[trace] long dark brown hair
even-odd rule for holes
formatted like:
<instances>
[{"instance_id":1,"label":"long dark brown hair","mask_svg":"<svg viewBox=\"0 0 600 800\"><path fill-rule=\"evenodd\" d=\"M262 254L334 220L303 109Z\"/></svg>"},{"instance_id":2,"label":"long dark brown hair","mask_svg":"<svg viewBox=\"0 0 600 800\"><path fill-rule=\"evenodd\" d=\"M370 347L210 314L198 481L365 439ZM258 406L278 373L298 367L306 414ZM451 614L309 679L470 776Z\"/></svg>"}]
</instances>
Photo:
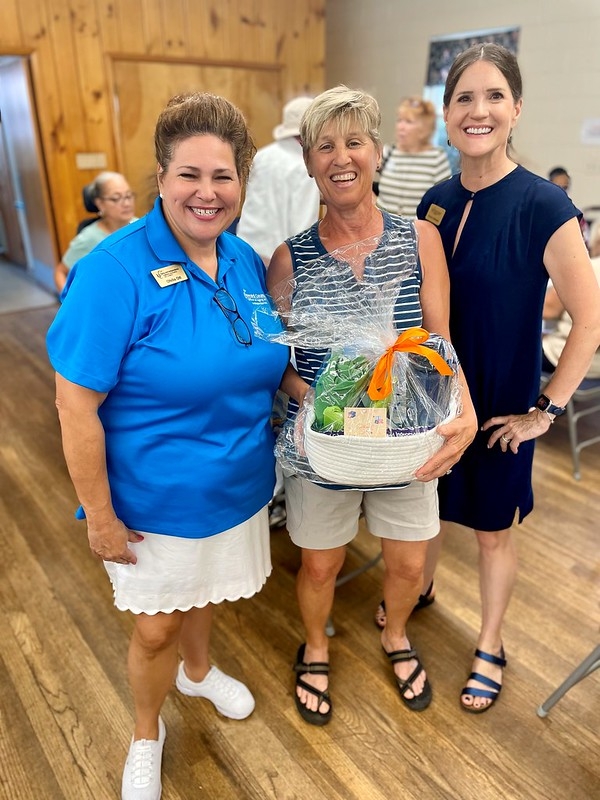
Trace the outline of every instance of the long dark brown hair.
<instances>
[{"instance_id":1,"label":"long dark brown hair","mask_svg":"<svg viewBox=\"0 0 600 800\"><path fill-rule=\"evenodd\" d=\"M474 63L480 60L486 61L496 66L505 78L510 89L514 102L517 103L522 97L522 79L517 60L514 54L503 46L493 43L483 43L474 45L460 53L455 59L450 69L446 80L443 101L445 108L449 106L457 84L465 70Z\"/></svg>"}]
</instances>

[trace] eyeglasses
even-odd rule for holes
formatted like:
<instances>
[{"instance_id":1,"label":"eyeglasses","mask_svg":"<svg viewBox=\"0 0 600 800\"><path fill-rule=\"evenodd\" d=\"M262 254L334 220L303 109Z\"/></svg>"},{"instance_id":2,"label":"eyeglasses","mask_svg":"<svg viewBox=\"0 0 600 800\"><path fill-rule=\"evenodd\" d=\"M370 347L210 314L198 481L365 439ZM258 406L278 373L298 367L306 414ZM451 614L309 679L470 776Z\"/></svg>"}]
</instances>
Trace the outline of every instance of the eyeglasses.
<instances>
[{"instance_id":1,"label":"eyeglasses","mask_svg":"<svg viewBox=\"0 0 600 800\"><path fill-rule=\"evenodd\" d=\"M219 288L213 297L214 300L231 324L235 336L238 342L246 346L252 345L252 337L248 326L239 313L235 300L225 288Z\"/></svg>"},{"instance_id":2,"label":"eyeglasses","mask_svg":"<svg viewBox=\"0 0 600 800\"><path fill-rule=\"evenodd\" d=\"M136 196L134 192L128 192L123 194L117 194L110 196L100 197L100 199L116 204L127 202L128 203L134 201Z\"/></svg>"}]
</instances>

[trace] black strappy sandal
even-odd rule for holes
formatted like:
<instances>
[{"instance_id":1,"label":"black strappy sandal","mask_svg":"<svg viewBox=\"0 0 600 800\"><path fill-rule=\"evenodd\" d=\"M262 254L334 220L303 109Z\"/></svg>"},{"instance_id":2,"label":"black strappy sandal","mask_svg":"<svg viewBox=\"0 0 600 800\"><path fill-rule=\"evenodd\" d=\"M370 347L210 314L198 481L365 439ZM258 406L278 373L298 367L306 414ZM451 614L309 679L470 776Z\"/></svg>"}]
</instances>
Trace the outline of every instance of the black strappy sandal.
<instances>
[{"instance_id":1,"label":"black strappy sandal","mask_svg":"<svg viewBox=\"0 0 600 800\"><path fill-rule=\"evenodd\" d=\"M417 654L416 649L412 649L387 652L384 648L384 652L392 665L399 662L408 661L415 659L417 662L417 666L411 674L408 679L400 679L394 671L394 676L399 690L400 696L403 702L410 710L419 711L426 709L432 701L432 690L428 678L426 678L423 688L420 694L416 695L412 685L415 680L424 670ZM406 697L407 690L412 691L414 696L411 699Z\"/></svg>"},{"instance_id":2,"label":"black strappy sandal","mask_svg":"<svg viewBox=\"0 0 600 800\"><path fill-rule=\"evenodd\" d=\"M301 688L317 697L318 701L316 712L310 709L302 703L296 691L294 693L294 697L297 709L304 720L310 724L322 726L326 724L330 721L332 714L332 704L328 690L320 691L300 678L301 674L329 675L329 664L325 662L320 662L304 663L305 646L304 642L299 648L297 653L296 662L293 668L296 674L295 686ZM323 702L328 703L328 710L324 713L319 711L320 707Z\"/></svg>"}]
</instances>

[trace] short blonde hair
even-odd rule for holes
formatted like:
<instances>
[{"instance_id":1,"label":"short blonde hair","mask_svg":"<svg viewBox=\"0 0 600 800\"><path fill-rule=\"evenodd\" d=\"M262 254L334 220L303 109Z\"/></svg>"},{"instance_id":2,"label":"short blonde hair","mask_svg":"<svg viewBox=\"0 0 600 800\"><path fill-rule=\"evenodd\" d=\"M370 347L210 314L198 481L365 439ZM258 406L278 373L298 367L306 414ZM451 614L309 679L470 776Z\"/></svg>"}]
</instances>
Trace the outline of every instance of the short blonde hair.
<instances>
[{"instance_id":1,"label":"short blonde hair","mask_svg":"<svg viewBox=\"0 0 600 800\"><path fill-rule=\"evenodd\" d=\"M325 91L316 97L302 116L300 127L300 136L305 158L316 143L325 125L333 121L338 125L340 130L345 133L355 125L369 136L379 151L383 147L379 131L381 116L378 104L374 97L361 90L353 90L344 85L339 85Z\"/></svg>"},{"instance_id":2,"label":"short blonde hair","mask_svg":"<svg viewBox=\"0 0 600 800\"><path fill-rule=\"evenodd\" d=\"M424 141L429 142L435 129L436 121L436 111L433 103L418 96L411 96L402 100L399 105L397 111L397 115L404 114L412 121L422 121L423 125L423 137Z\"/></svg>"}]
</instances>

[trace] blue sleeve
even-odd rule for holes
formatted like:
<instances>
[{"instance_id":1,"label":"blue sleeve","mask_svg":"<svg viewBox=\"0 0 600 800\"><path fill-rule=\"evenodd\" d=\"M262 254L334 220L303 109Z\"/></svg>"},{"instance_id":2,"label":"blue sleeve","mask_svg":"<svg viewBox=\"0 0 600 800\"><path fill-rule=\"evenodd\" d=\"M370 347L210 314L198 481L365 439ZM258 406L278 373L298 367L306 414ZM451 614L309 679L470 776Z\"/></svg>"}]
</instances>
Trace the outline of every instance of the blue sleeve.
<instances>
[{"instance_id":1,"label":"blue sleeve","mask_svg":"<svg viewBox=\"0 0 600 800\"><path fill-rule=\"evenodd\" d=\"M62 297L62 304L47 334L47 350L53 368L67 380L98 392L109 392L117 383L122 360L137 337L136 322L140 296L131 277L120 263L106 249L91 253L80 260L70 272Z\"/></svg>"},{"instance_id":2,"label":"blue sleeve","mask_svg":"<svg viewBox=\"0 0 600 800\"><path fill-rule=\"evenodd\" d=\"M573 218L581 218L581 213L575 206L564 190L548 181L541 178L533 184L531 203L531 227L534 239L545 246L550 238L564 223ZM529 204L524 204L524 209Z\"/></svg>"}]
</instances>

